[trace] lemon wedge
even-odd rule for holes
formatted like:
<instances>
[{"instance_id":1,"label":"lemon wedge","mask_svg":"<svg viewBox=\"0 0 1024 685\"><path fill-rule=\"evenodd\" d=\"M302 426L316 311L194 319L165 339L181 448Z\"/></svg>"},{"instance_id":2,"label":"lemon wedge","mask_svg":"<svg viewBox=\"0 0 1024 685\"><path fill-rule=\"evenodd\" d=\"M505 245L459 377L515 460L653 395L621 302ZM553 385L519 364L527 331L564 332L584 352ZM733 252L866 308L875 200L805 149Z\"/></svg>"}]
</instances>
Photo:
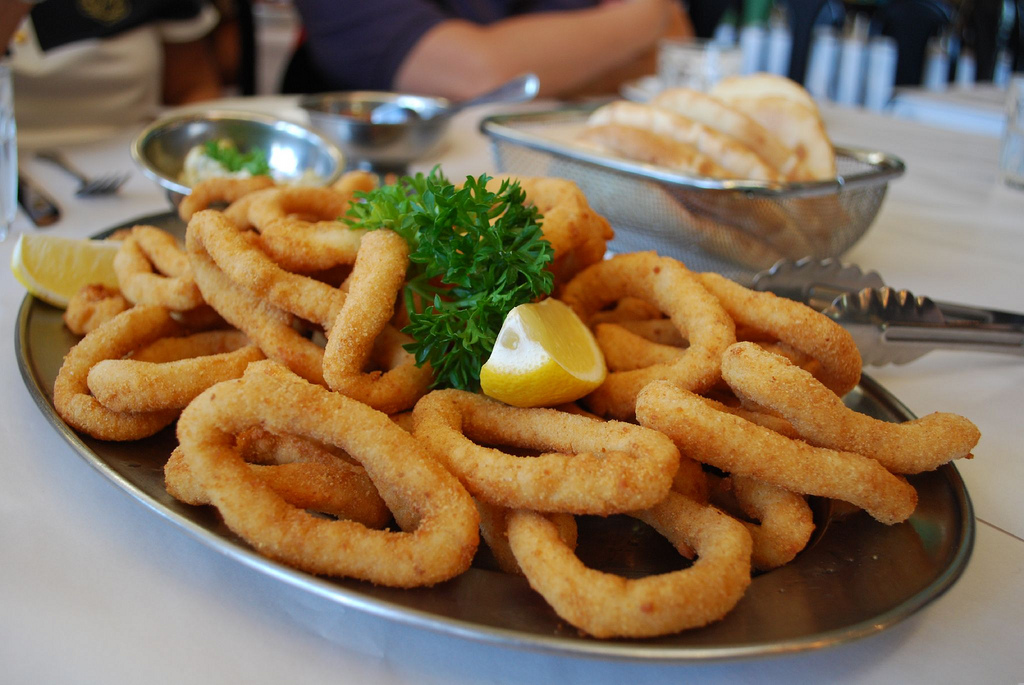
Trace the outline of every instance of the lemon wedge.
<instances>
[{"instance_id":1,"label":"lemon wedge","mask_svg":"<svg viewBox=\"0 0 1024 685\"><path fill-rule=\"evenodd\" d=\"M601 385L607 374L604 357L593 335L572 309L559 300L547 299L540 302L519 305L508 313L499 332L491 355L481 369L480 377L482 393L511 405L522 407L554 406L581 398Z\"/></svg>"},{"instance_id":2,"label":"lemon wedge","mask_svg":"<svg viewBox=\"0 0 1024 685\"><path fill-rule=\"evenodd\" d=\"M117 288L118 283L113 266L113 259L121 243L117 241L109 241L67 238L23 233L19 237L12 254L11 269L16 279L34 296L56 307L66 308L70 298L83 286L94 282Z\"/></svg>"}]
</instances>

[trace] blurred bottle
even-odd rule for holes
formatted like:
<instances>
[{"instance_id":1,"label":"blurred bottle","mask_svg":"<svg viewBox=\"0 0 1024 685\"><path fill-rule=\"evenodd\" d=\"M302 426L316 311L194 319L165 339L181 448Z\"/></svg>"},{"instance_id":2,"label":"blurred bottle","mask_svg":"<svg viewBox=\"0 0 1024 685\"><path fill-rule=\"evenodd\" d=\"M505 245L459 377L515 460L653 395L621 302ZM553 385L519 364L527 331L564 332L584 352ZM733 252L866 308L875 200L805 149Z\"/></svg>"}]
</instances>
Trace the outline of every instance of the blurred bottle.
<instances>
[{"instance_id":1,"label":"blurred bottle","mask_svg":"<svg viewBox=\"0 0 1024 685\"><path fill-rule=\"evenodd\" d=\"M881 111L888 107L893 95L898 59L898 49L896 40L886 36L876 36L868 42L867 51L867 66L866 70L864 106L875 111Z\"/></svg>"},{"instance_id":2,"label":"blurred bottle","mask_svg":"<svg viewBox=\"0 0 1024 685\"><path fill-rule=\"evenodd\" d=\"M712 37L712 41L717 44L734 46L737 41L737 16L735 10L730 7L724 11L720 20L716 27Z\"/></svg>"},{"instance_id":3,"label":"blurred bottle","mask_svg":"<svg viewBox=\"0 0 1024 685\"><path fill-rule=\"evenodd\" d=\"M976 74L977 70L976 61L973 50L969 48L963 48L960 52L956 65L955 78L956 85L965 87L973 85L976 80Z\"/></svg>"},{"instance_id":4,"label":"blurred bottle","mask_svg":"<svg viewBox=\"0 0 1024 685\"><path fill-rule=\"evenodd\" d=\"M840 48L835 100L840 104L852 106L860 105L863 98L866 52L866 38L868 30L868 21L866 15L855 13L848 17L844 30L844 35Z\"/></svg>"},{"instance_id":5,"label":"blurred bottle","mask_svg":"<svg viewBox=\"0 0 1024 685\"><path fill-rule=\"evenodd\" d=\"M815 28L812 38L811 49L805 81L805 87L812 96L820 100L832 99L836 69L838 58L839 42L835 29L830 26L823 25Z\"/></svg>"},{"instance_id":6,"label":"blurred bottle","mask_svg":"<svg viewBox=\"0 0 1024 685\"><path fill-rule=\"evenodd\" d=\"M927 90L940 91L946 90L948 82L950 66L949 43L947 36L939 36L929 40L926 49L925 67L923 79L923 85Z\"/></svg>"},{"instance_id":7,"label":"blurred bottle","mask_svg":"<svg viewBox=\"0 0 1024 685\"><path fill-rule=\"evenodd\" d=\"M765 71L774 74L784 76L788 75L792 46L792 35L789 24L789 17L784 5L776 3L771 11L769 23Z\"/></svg>"}]
</instances>

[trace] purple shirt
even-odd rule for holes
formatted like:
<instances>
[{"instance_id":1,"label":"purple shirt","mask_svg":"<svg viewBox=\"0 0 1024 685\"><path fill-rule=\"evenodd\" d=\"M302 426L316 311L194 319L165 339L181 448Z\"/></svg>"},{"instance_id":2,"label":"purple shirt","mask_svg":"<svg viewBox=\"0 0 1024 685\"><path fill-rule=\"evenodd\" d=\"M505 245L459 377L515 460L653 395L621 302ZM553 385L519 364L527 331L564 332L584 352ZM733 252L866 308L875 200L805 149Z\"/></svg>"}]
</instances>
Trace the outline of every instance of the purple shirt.
<instances>
[{"instance_id":1,"label":"purple shirt","mask_svg":"<svg viewBox=\"0 0 1024 685\"><path fill-rule=\"evenodd\" d=\"M485 25L516 15L538 12L581 9L598 4L594 0L304 0L294 0L302 18L308 56L325 86L330 89L343 90L364 89L389 90L398 69L409 52L427 31L444 20L457 18Z\"/></svg>"}]
</instances>

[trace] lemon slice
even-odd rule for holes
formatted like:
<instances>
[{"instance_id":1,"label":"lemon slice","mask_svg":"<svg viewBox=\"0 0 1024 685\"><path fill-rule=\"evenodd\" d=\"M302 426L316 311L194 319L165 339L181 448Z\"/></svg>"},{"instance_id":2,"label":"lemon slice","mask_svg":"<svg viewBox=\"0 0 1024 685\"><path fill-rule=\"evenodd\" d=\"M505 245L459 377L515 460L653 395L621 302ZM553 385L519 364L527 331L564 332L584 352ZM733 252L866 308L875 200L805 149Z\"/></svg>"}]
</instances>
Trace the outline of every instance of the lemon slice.
<instances>
[{"instance_id":1,"label":"lemon slice","mask_svg":"<svg viewBox=\"0 0 1024 685\"><path fill-rule=\"evenodd\" d=\"M480 380L483 393L513 406L526 407L552 406L579 399L601 385L607 374L604 357L591 332L570 307L555 299L548 299L541 302L520 305L507 314L490 357L481 369Z\"/></svg>"},{"instance_id":2,"label":"lemon slice","mask_svg":"<svg viewBox=\"0 0 1024 685\"><path fill-rule=\"evenodd\" d=\"M19 238L12 253L11 268L17 280L34 296L56 307L66 308L69 300L83 285L98 283L117 288L118 283L113 267L113 259L121 243L117 241L104 241L47 236L22 233Z\"/></svg>"}]
</instances>

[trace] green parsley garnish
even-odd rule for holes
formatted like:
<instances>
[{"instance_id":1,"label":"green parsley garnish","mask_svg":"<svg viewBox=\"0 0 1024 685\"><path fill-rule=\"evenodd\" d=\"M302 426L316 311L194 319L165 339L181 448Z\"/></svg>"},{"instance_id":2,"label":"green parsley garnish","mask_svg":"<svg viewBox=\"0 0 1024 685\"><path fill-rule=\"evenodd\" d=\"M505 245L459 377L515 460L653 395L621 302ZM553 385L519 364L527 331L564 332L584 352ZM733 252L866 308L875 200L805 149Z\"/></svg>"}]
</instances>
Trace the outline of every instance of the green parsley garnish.
<instances>
[{"instance_id":1,"label":"green parsley garnish","mask_svg":"<svg viewBox=\"0 0 1024 685\"><path fill-rule=\"evenodd\" d=\"M270 174L270 168L264 151L258 147L253 147L243 155L233 141L225 140L204 142L204 154L219 163L230 172L245 170L254 176Z\"/></svg>"},{"instance_id":2,"label":"green parsley garnish","mask_svg":"<svg viewBox=\"0 0 1024 685\"><path fill-rule=\"evenodd\" d=\"M490 176L468 177L462 188L455 188L436 166L427 176L420 173L367 193L356 193L363 200L352 204L345 221L353 228L394 230L409 243L411 252L405 299L411 323L402 330L416 341L405 347L414 354L418 365L429 362L436 373L434 386L475 390L479 385L480 368L489 356L506 315L513 308L551 292L554 278L545 267L553 257L552 247L542 236L537 208L525 205L525 193L517 182L503 181L496 193L486 189Z\"/></svg>"}]
</instances>

